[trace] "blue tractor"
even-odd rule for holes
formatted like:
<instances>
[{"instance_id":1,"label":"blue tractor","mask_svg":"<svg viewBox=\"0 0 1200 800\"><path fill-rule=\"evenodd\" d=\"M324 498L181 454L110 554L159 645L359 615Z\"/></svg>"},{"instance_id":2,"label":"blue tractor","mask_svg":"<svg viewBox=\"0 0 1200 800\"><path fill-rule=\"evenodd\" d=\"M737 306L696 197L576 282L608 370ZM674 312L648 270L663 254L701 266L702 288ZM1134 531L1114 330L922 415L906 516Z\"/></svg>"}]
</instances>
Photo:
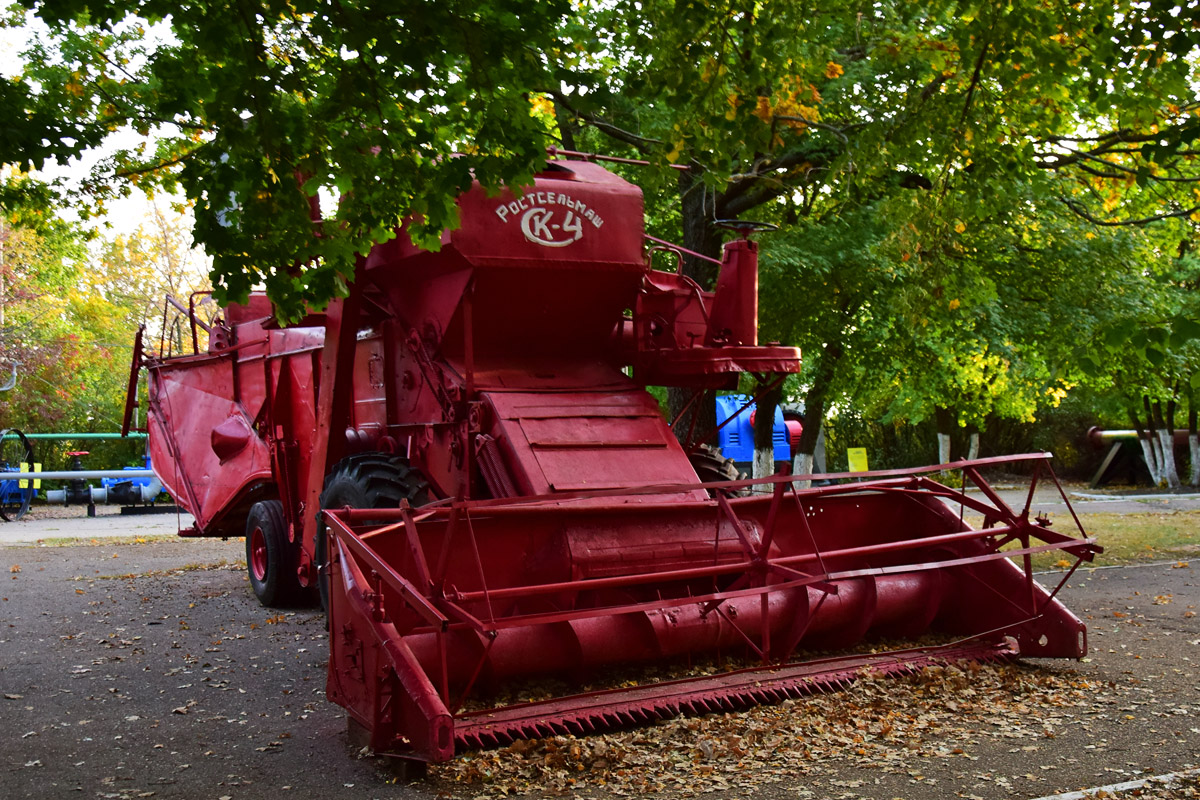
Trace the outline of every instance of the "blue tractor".
<instances>
[{"instance_id":1,"label":"blue tractor","mask_svg":"<svg viewBox=\"0 0 1200 800\"><path fill-rule=\"evenodd\" d=\"M753 422L756 412L756 407L751 396L732 394L716 397L716 413L718 427L718 444L724 456L733 460L740 471L749 473L754 457L754 433ZM774 451L774 460L778 463L791 463L802 429L802 420L799 413L776 406L772 436Z\"/></svg>"}]
</instances>

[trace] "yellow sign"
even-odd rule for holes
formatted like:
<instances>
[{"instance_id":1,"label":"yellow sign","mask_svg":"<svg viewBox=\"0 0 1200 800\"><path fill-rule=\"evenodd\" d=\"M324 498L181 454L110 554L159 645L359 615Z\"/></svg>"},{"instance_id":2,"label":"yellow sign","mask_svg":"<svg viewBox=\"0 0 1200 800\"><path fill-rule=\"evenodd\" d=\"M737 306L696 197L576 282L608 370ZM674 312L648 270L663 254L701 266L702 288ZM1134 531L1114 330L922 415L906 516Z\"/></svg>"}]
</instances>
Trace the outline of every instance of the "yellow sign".
<instances>
[{"instance_id":1,"label":"yellow sign","mask_svg":"<svg viewBox=\"0 0 1200 800\"><path fill-rule=\"evenodd\" d=\"M31 471L30 466L27 462L22 462L19 466L19 470L23 473ZM19 480L18 486L21 490L29 487L29 480ZM41 463L34 463L32 472L40 472L42 468ZM33 484L33 488L37 489L41 488L41 479L34 479Z\"/></svg>"},{"instance_id":2,"label":"yellow sign","mask_svg":"<svg viewBox=\"0 0 1200 800\"><path fill-rule=\"evenodd\" d=\"M848 452L849 472L864 472L869 471L868 463L867 448L849 448Z\"/></svg>"}]
</instances>

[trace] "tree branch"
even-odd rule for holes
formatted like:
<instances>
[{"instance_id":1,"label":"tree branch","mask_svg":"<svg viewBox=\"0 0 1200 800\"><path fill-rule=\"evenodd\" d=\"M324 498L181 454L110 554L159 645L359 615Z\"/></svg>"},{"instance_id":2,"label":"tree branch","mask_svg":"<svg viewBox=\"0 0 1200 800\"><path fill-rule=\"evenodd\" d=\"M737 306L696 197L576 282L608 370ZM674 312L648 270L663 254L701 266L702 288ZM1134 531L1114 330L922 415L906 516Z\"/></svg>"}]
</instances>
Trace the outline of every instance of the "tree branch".
<instances>
[{"instance_id":1,"label":"tree branch","mask_svg":"<svg viewBox=\"0 0 1200 800\"><path fill-rule=\"evenodd\" d=\"M1079 202L1063 197L1058 197L1059 201L1080 217L1093 224L1106 227L1139 226L1166 219L1177 218L1186 218L1200 211L1200 204L1189 208L1131 220L1103 220L1092 215Z\"/></svg>"},{"instance_id":2,"label":"tree branch","mask_svg":"<svg viewBox=\"0 0 1200 800\"><path fill-rule=\"evenodd\" d=\"M548 92L554 99L556 103L560 104L570 112L573 116L586 122L611 138L634 147L641 152L647 152L651 149L651 145L663 145L662 140L646 137L624 130L591 114L581 112L572 105L561 91L552 90Z\"/></svg>"},{"instance_id":3,"label":"tree branch","mask_svg":"<svg viewBox=\"0 0 1200 800\"><path fill-rule=\"evenodd\" d=\"M1099 157L1090 152L1072 149L1064 146L1073 156L1069 159L1064 159L1056 163L1043 162L1035 162L1038 167L1045 169L1057 169L1063 166L1074 165L1079 165L1081 169L1099 177L1114 178L1120 178L1137 175L1140 171L1136 168L1112 162ZM1173 176L1158 174L1153 174L1148 176L1151 180L1181 183L1191 183L1200 182L1200 175L1191 177L1183 176ZM1124 174L1105 173L1088 167L1081 163L1086 160L1096 162L1105 165L1108 169L1116 170Z\"/></svg>"},{"instance_id":4,"label":"tree branch","mask_svg":"<svg viewBox=\"0 0 1200 800\"><path fill-rule=\"evenodd\" d=\"M966 120L968 112L973 100L973 96L980 81L982 67L989 47L989 42L984 41L976 61L970 83L965 100L963 109L960 116L960 125Z\"/></svg>"},{"instance_id":5,"label":"tree branch","mask_svg":"<svg viewBox=\"0 0 1200 800\"><path fill-rule=\"evenodd\" d=\"M1057 153L1048 153L1044 160L1036 163L1041 168L1052 169L1073 164L1084 158L1094 158L1099 155L1115 153L1135 153L1138 149L1126 147L1129 145L1160 141L1165 138L1169 138L1177 131L1197 123L1190 119L1180 123L1160 130L1138 133L1127 127L1090 137L1066 136L1049 136L1037 141L1036 144L1060 148L1069 152L1070 156L1063 156ZM1084 150L1069 146L1087 143L1095 144L1090 150Z\"/></svg>"},{"instance_id":6,"label":"tree branch","mask_svg":"<svg viewBox=\"0 0 1200 800\"><path fill-rule=\"evenodd\" d=\"M719 216L729 218L736 218L742 213L783 195L795 188L781 181L769 183L760 180L751 191L745 192L733 197L724 197L717 200L717 212Z\"/></svg>"},{"instance_id":7,"label":"tree branch","mask_svg":"<svg viewBox=\"0 0 1200 800\"><path fill-rule=\"evenodd\" d=\"M114 173L119 177L123 178L150 173L182 163L190 158L195 154L196 150L193 149L174 158L166 161L146 165L140 168L123 170L118 170Z\"/></svg>"},{"instance_id":8,"label":"tree branch","mask_svg":"<svg viewBox=\"0 0 1200 800\"><path fill-rule=\"evenodd\" d=\"M772 122L773 131L776 121L796 121L804 124L809 127L826 130L834 134L844 145L848 145L849 141L843 129L824 123L811 120L799 115L779 115L773 117Z\"/></svg>"},{"instance_id":9,"label":"tree branch","mask_svg":"<svg viewBox=\"0 0 1200 800\"><path fill-rule=\"evenodd\" d=\"M751 189L760 181L773 178L772 173L782 169L789 170L806 162L811 163L813 154L807 150L795 149L776 158L764 158L756 159L749 171L729 176L729 185L724 194L722 201L727 202L745 193Z\"/></svg>"}]
</instances>

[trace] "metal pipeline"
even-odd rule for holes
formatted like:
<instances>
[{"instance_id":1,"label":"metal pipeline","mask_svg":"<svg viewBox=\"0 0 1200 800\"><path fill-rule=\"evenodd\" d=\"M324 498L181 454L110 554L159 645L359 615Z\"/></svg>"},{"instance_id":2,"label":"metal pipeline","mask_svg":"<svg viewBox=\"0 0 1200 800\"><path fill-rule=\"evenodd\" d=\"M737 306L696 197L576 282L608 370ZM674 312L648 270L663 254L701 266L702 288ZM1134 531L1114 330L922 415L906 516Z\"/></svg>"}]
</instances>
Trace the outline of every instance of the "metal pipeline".
<instances>
[{"instance_id":1,"label":"metal pipeline","mask_svg":"<svg viewBox=\"0 0 1200 800\"><path fill-rule=\"evenodd\" d=\"M1087 438L1094 447L1102 447L1109 442L1122 441L1133 441L1139 439L1138 431L1134 430L1103 430L1098 427L1091 427L1087 433ZM1175 429L1174 434L1174 441L1176 445L1187 445L1189 433L1186 429ZM1143 438L1149 433L1142 433Z\"/></svg>"},{"instance_id":2,"label":"metal pipeline","mask_svg":"<svg viewBox=\"0 0 1200 800\"><path fill-rule=\"evenodd\" d=\"M118 479L122 482L112 487L83 487L87 494L77 497L78 493L69 489L47 490L45 494L47 502L53 504L79 503L102 504L111 502L126 505L149 503L163 491L162 483L151 469L136 470L88 470L33 472L18 473L21 480L63 480ZM135 478L151 478L150 483L145 485L131 483Z\"/></svg>"},{"instance_id":3,"label":"metal pipeline","mask_svg":"<svg viewBox=\"0 0 1200 800\"><path fill-rule=\"evenodd\" d=\"M24 438L34 440L101 440L127 438L132 439L143 439L147 437L147 432L131 432L125 436L118 432L116 433L25 433ZM8 434L3 438L17 438L15 434Z\"/></svg>"},{"instance_id":4,"label":"metal pipeline","mask_svg":"<svg viewBox=\"0 0 1200 800\"><path fill-rule=\"evenodd\" d=\"M119 478L156 478L155 472L151 469L133 469L131 470L69 470L13 473L13 476L18 477L22 480L57 480Z\"/></svg>"}]
</instances>

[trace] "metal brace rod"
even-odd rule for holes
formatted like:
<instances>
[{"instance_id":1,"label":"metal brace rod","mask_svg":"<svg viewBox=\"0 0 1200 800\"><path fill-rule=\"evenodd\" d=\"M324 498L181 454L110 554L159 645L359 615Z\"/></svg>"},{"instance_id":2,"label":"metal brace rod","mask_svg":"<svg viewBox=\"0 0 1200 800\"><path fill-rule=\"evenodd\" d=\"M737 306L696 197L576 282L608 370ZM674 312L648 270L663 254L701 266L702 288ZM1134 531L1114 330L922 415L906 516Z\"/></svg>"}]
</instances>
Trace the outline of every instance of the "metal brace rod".
<instances>
[{"instance_id":1,"label":"metal brace rod","mask_svg":"<svg viewBox=\"0 0 1200 800\"><path fill-rule=\"evenodd\" d=\"M448 630L451 621L407 580L386 563L334 514L324 511L323 513L340 547L344 547L378 574L383 582L402 596L407 603L425 620L439 630Z\"/></svg>"}]
</instances>

